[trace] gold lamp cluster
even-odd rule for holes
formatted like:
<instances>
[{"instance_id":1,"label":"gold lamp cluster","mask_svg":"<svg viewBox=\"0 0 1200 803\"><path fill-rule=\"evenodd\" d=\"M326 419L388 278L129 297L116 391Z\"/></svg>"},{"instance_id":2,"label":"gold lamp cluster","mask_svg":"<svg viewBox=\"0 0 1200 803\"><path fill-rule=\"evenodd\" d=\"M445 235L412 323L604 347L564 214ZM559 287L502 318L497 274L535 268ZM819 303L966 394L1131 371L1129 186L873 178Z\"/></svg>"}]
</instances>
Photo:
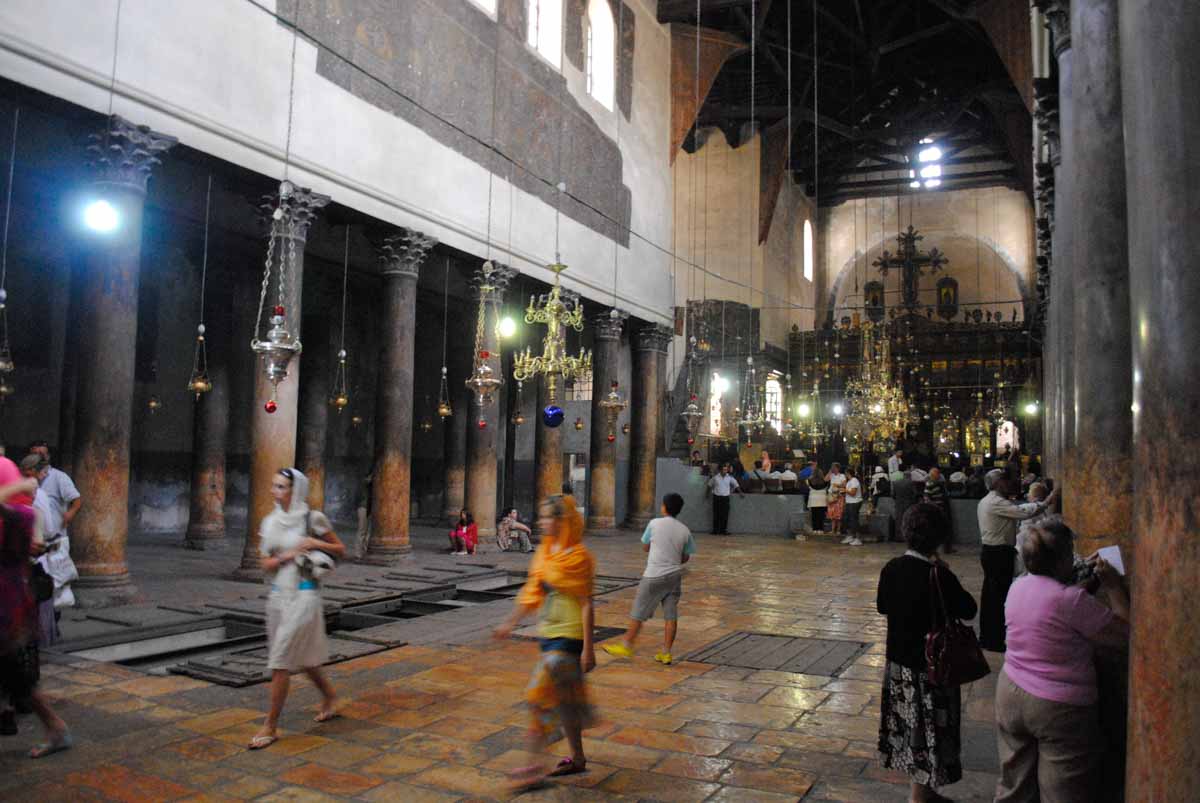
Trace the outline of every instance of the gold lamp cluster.
<instances>
[{"instance_id":1,"label":"gold lamp cluster","mask_svg":"<svg viewBox=\"0 0 1200 803\"><path fill-rule=\"evenodd\" d=\"M480 296L476 325L472 374L465 382L466 387L475 393L478 405L482 408L493 403L497 390L504 385L503 377L495 373L490 364L492 353L484 347L486 311L489 305L496 308L497 304L495 293L497 288L492 279L496 267L490 260L483 264L481 271ZM486 426L486 420L481 417L478 423L481 429ZM445 399L447 408L450 403ZM494 316L494 320L498 320L498 316ZM498 335L495 342L499 342Z\"/></svg>"},{"instance_id":2,"label":"gold lamp cluster","mask_svg":"<svg viewBox=\"0 0 1200 803\"><path fill-rule=\"evenodd\" d=\"M560 274L568 267L558 262L548 268L555 273L555 283L550 292L539 297L531 296L523 318L527 324L544 324L548 329L543 341L543 352L539 355L532 354L529 348L515 355L513 373L515 379L522 382L544 374L547 384L548 412L557 400L557 384L560 377L565 381L589 375L592 370L592 353L582 348L577 356L566 355L565 329L569 327L580 333L584 328L582 304L577 300L571 309L561 298Z\"/></svg>"},{"instance_id":3,"label":"gold lamp cluster","mask_svg":"<svg viewBox=\"0 0 1200 803\"><path fill-rule=\"evenodd\" d=\"M868 321L861 326L861 373L846 382L846 392L850 407L847 417L847 428L858 434L860 438L875 441L877 445L886 442L896 432L903 429L909 418L909 404L892 366L889 340L885 337L880 337L874 324Z\"/></svg>"}]
</instances>

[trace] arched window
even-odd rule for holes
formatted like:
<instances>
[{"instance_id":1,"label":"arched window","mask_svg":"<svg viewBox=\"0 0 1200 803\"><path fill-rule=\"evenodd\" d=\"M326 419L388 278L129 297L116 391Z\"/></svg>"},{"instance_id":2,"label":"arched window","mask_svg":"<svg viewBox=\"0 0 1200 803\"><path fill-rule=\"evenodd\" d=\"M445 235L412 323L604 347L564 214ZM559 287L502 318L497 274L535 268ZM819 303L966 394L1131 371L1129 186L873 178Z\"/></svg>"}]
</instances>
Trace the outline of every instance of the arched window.
<instances>
[{"instance_id":1,"label":"arched window","mask_svg":"<svg viewBox=\"0 0 1200 803\"><path fill-rule=\"evenodd\" d=\"M814 277L814 252L813 231L812 226L810 221L806 219L803 228L803 264L804 278L809 281L813 281Z\"/></svg>"},{"instance_id":2,"label":"arched window","mask_svg":"<svg viewBox=\"0 0 1200 803\"><path fill-rule=\"evenodd\" d=\"M615 80L615 27L611 9L607 0L590 0L586 20L586 77L588 94L610 111L613 107Z\"/></svg>"},{"instance_id":3,"label":"arched window","mask_svg":"<svg viewBox=\"0 0 1200 803\"><path fill-rule=\"evenodd\" d=\"M561 68L562 28L563 22L562 0L527 0L528 27L527 32L527 44L557 68Z\"/></svg>"},{"instance_id":4,"label":"arched window","mask_svg":"<svg viewBox=\"0 0 1200 803\"><path fill-rule=\"evenodd\" d=\"M782 433L782 418L783 396L781 384L776 376L770 376L765 383L764 413L769 424L774 427L777 433Z\"/></svg>"},{"instance_id":5,"label":"arched window","mask_svg":"<svg viewBox=\"0 0 1200 803\"><path fill-rule=\"evenodd\" d=\"M494 16L496 13L496 0L472 0L473 3L485 11Z\"/></svg>"}]
</instances>

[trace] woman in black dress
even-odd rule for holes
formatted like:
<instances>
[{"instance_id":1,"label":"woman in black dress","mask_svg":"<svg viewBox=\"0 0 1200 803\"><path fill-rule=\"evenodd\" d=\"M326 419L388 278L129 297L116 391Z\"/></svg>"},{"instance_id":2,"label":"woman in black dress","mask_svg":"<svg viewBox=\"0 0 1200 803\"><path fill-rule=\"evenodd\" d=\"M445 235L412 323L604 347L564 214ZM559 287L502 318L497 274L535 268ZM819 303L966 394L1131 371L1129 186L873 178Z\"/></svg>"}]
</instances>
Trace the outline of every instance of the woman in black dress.
<instances>
[{"instance_id":1,"label":"woman in black dress","mask_svg":"<svg viewBox=\"0 0 1200 803\"><path fill-rule=\"evenodd\" d=\"M909 548L903 556L891 560L881 572L877 598L877 610L888 618L886 662L882 693L879 747L885 768L905 771L911 778L910 802L946 801L935 789L960 781L962 774L960 751L961 698L959 687L941 687L930 684L926 672L924 641L934 624L932 617L931 573L936 570L949 615L966 620L974 618L978 605L947 566L937 558L938 548L944 544L949 530L941 508L923 501L908 509L901 524L902 533Z\"/></svg>"}]
</instances>

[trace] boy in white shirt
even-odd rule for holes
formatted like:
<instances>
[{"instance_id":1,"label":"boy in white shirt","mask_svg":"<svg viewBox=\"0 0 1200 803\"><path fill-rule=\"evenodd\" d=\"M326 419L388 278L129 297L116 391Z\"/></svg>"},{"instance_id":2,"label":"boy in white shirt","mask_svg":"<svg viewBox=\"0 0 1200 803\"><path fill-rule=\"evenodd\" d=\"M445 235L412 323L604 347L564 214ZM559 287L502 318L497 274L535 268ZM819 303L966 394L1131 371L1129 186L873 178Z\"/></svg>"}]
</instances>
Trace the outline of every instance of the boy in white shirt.
<instances>
[{"instance_id":1,"label":"boy in white shirt","mask_svg":"<svg viewBox=\"0 0 1200 803\"><path fill-rule=\"evenodd\" d=\"M695 552L695 542L689 528L676 518L683 507L683 499L679 494L669 493L662 498L662 517L650 521L642 537L643 551L648 553L647 563L631 611L629 627L621 642L604 646L605 652L617 657L630 658L633 653L633 645L645 621L651 618L658 607L662 604L664 623L664 650L653 657L665 666L672 663L671 651L677 631L678 609L684 566Z\"/></svg>"}]
</instances>

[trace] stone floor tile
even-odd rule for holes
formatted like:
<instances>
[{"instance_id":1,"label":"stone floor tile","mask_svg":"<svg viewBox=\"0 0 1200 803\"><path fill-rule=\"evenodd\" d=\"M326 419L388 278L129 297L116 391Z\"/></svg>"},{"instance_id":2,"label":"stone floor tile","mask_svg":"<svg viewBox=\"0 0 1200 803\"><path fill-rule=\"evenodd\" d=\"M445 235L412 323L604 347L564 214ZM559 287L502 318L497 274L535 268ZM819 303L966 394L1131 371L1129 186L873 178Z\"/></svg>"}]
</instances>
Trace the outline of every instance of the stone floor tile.
<instances>
[{"instance_id":1,"label":"stone floor tile","mask_svg":"<svg viewBox=\"0 0 1200 803\"><path fill-rule=\"evenodd\" d=\"M891 785L881 782L857 779L831 777L821 779L813 785L806 800L835 801L842 803L881 803L881 801L902 801L908 798L908 785Z\"/></svg>"},{"instance_id":2,"label":"stone floor tile","mask_svg":"<svg viewBox=\"0 0 1200 803\"><path fill-rule=\"evenodd\" d=\"M706 803L796 803L797 799L795 795L728 786L724 786L713 796L707 799Z\"/></svg>"},{"instance_id":3,"label":"stone floor tile","mask_svg":"<svg viewBox=\"0 0 1200 803\"><path fill-rule=\"evenodd\" d=\"M436 721L422 728L426 732L436 733L448 737L470 742L476 742L504 729L505 726L450 716Z\"/></svg>"},{"instance_id":4,"label":"stone floor tile","mask_svg":"<svg viewBox=\"0 0 1200 803\"><path fill-rule=\"evenodd\" d=\"M103 704L97 706L99 709L108 713L128 713L154 707L154 703L147 699L129 696L125 699Z\"/></svg>"},{"instance_id":5,"label":"stone floor tile","mask_svg":"<svg viewBox=\"0 0 1200 803\"><path fill-rule=\"evenodd\" d=\"M397 710L378 715L371 719L375 722L401 728L421 728L435 722L444 716L439 712L429 713L418 710Z\"/></svg>"},{"instance_id":6,"label":"stone floor tile","mask_svg":"<svg viewBox=\"0 0 1200 803\"><path fill-rule=\"evenodd\" d=\"M841 693L832 693L815 709L819 712L831 712L857 715L863 712L868 706L870 702L870 695Z\"/></svg>"},{"instance_id":7,"label":"stone floor tile","mask_svg":"<svg viewBox=\"0 0 1200 803\"><path fill-rule=\"evenodd\" d=\"M753 763L767 765L775 763L784 752L784 748L760 743L733 743L720 757Z\"/></svg>"},{"instance_id":8,"label":"stone floor tile","mask_svg":"<svg viewBox=\"0 0 1200 803\"><path fill-rule=\"evenodd\" d=\"M665 732L673 732L681 730L688 722L684 719L641 711L622 709L612 709L602 712L605 720L610 720L615 725L620 727L629 726L637 726Z\"/></svg>"},{"instance_id":9,"label":"stone floor tile","mask_svg":"<svg viewBox=\"0 0 1200 803\"><path fill-rule=\"evenodd\" d=\"M310 788L295 786L284 786L273 792L258 798L259 803L328 803L339 800L338 798Z\"/></svg>"},{"instance_id":10,"label":"stone floor tile","mask_svg":"<svg viewBox=\"0 0 1200 803\"><path fill-rule=\"evenodd\" d=\"M702 781L715 781L732 766L732 761L719 758L710 758L674 753L670 753L660 763L653 767L653 772L678 777Z\"/></svg>"},{"instance_id":11,"label":"stone floor tile","mask_svg":"<svg viewBox=\"0 0 1200 803\"><path fill-rule=\"evenodd\" d=\"M738 703L716 700L687 700L667 710L668 715L691 720L699 720L746 725L763 728L786 729L800 716L801 711L749 703Z\"/></svg>"},{"instance_id":12,"label":"stone floor tile","mask_svg":"<svg viewBox=\"0 0 1200 803\"><path fill-rule=\"evenodd\" d=\"M336 768L348 768L381 755L381 751L377 749L363 745L332 741L316 749L305 751L303 755L305 760Z\"/></svg>"},{"instance_id":13,"label":"stone floor tile","mask_svg":"<svg viewBox=\"0 0 1200 803\"><path fill-rule=\"evenodd\" d=\"M757 729L750 727L725 723L721 723L697 721L692 721L680 728L680 732L694 736L732 741L750 741L758 733Z\"/></svg>"},{"instance_id":14,"label":"stone floor tile","mask_svg":"<svg viewBox=\"0 0 1200 803\"><path fill-rule=\"evenodd\" d=\"M585 755L589 761L596 761L602 764L621 768L645 770L651 768L662 759L664 753L660 751L608 741L596 740L584 737L583 742ZM557 755L567 755L568 751L565 741L561 740L550 745L549 750Z\"/></svg>"},{"instance_id":15,"label":"stone floor tile","mask_svg":"<svg viewBox=\"0 0 1200 803\"><path fill-rule=\"evenodd\" d=\"M357 768L367 774L378 776L395 777L413 774L428 768L436 762L432 759L393 753L387 753L362 764Z\"/></svg>"},{"instance_id":16,"label":"stone floor tile","mask_svg":"<svg viewBox=\"0 0 1200 803\"><path fill-rule=\"evenodd\" d=\"M138 677L117 683L109 688L125 693L145 697L155 697L208 686L206 682L182 676L166 676L160 677L143 675Z\"/></svg>"},{"instance_id":17,"label":"stone floor tile","mask_svg":"<svg viewBox=\"0 0 1200 803\"><path fill-rule=\"evenodd\" d=\"M236 780L217 786L215 791L220 794L237 799L250 800L269 793L281 786L275 779L252 775L244 775Z\"/></svg>"},{"instance_id":18,"label":"stone floor tile","mask_svg":"<svg viewBox=\"0 0 1200 803\"><path fill-rule=\"evenodd\" d=\"M206 737L194 739L169 745L167 749L175 752L184 757L192 760L208 762L218 761L243 751L245 748L228 742Z\"/></svg>"},{"instance_id":19,"label":"stone floor tile","mask_svg":"<svg viewBox=\"0 0 1200 803\"><path fill-rule=\"evenodd\" d=\"M846 749L848 744L847 740L830 736L820 736L792 731L762 730L754 738L755 742L788 748L830 753L841 753Z\"/></svg>"},{"instance_id":20,"label":"stone floor tile","mask_svg":"<svg viewBox=\"0 0 1200 803\"><path fill-rule=\"evenodd\" d=\"M864 694L870 696L878 695L880 691L880 683L864 680L840 679L832 680L832 681L823 687L825 691L854 694Z\"/></svg>"},{"instance_id":21,"label":"stone floor tile","mask_svg":"<svg viewBox=\"0 0 1200 803\"><path fill-rule=\"evenodd\" d=\"M781 766L805 771L820 776L833 775L857 777L873 764L868 759L811 751L789 749L785 751L777 763Z\"/></svg>"},{"instance_id":22,"label":"stone floor tile","mask_svg":"<svg viewBox=\"0 0 1200 803\"><path fill-rule=\"evenodd\" d=\"M703 756L716 756L729 747L730 742L721 740L690 736L685 734L664 732L637 727L631 727L623 729L608 737L607 741L659 750L666 750Z\"/></svg>"},{"instance_id":23,"label":"stone floor tile","mask_svg":"<svg viewBox=\"0 0 1200 803\"><path fill-rule=\"evenodd\" d=\"M816 779L815 775L801 771L783 767L764 767L740 762L736 762L721 778L719 782L728 786L743 787L765 791L793 794L797 797L804 797Z\"/></svg>"},{"instance_id":24,"label":"stone floor tile","mask_svg":"<svg viewBox=\"0 0 1200 803\"><path fill-rule=\"evenodd\" d=\"M113 764L99 767L83 772L75 772L68 774L64 780L68 785L89 787L112 799L126 803L140 803L147 800L162 801L177 800L199 791L161 778L133 771L120 765Z\"/></svg>"},{"instance_id":25,"label":"stone floor tile","mask_svg":"<svg viewBox=\"0 0 1200 803\"><path fill-rule=\"evenodd\" d=\"M861 741L875 741L878 737L879 721L878 712L872 712L874 716L853 716L842 713L821 711L805 713L805 715L790 728L799 732L825 736L830 735Z\"/></svg>"},{"instance_id":26,"label":"stone floor tile","mask_svg":"<svg viewBox=\"0 0 1200 803\"><path fill-rule=\"evenodd\" d=\"M813 710L829 699L830 694L823 690L818 690L781 686L773 689L760 700L760 704L805 710Z\"/></svg>"},{"instance_id":27,"label":"stone floor tile","mask_svg":"<svg viewBox=\"0 0 1200 803\"><path fill-rule=\"evenodd\" d=\"M434 767L410 778L407 782L417 785L430 787L438 790L488 798L507 797L508 778L505 774L472 766L450 764L446 766Z\"/></svg>"},{"instance_id":28,"label":"stone floor tile","mask_svg":"<svg viewBox=\"0 0 1200 803\"><path fill-rule=\"evenodd\" d=\"M880 758L877 741L868 742L856 741L850 741L843 752L846 756L878 761Z\"/></svg>"},{"instance_id":29,"label":"stone floor tile","mask_svg":"<svg viewBox=\"0 0 1200 803\"><path fill-rule=\"evenodd\" d=\"M487 751L476 745L468 744L436 734L413 733L393 744L391 749L405 754L442 761L473 766L483 763L489 757Z\"/></svg>"},{"instance_id":30,"label":"stone floor tile","mask_svg":"<svg viewBox=\"0 0 1200 803\"><path fill-rule=\"evenodd\" d=\"M646 799L668 803L691 803L704 800L720 789L717 784L696 781L655 773L624 769L610 776L600 787L605 791L640 799Z\"/></svg>"},{"instance_id":31,"label":"stone floor tile","mask_svg":"<svg viewBox=\"0 0 1200 803\"><path fill-rule=\"evenodd\" d=\"M382 803L450 803L462 799L458 793L446 793L411 785L407 783L393 781L384 784L373 789L361 796L364 800Z\"/></svg>"},{"instance_id":32,"label":"stone floor tile","mask_svg":"<svg viewBox=\"0 0 1200 803\"><path fill-rule=\"evenodd\" d=\"M310 763L289 770L280 776L280 780L286 783L314 788L326 793L339 796L354 796L359 795L383 783L383 779L358 773L338 771L315 763Z\"/></svg>"},{"instance_id":33,"label":"stone floor tile","mask_svg":"<svg viewBox=\"0 0 1200 803\"><path fill-rule=\"evenodd\" d=\"M175 726L205 734L210 734L225 730L250 721L256 721L264 718L263 712L244 708L231 708L177 722Z\"/></svg>"}]
</instances>

